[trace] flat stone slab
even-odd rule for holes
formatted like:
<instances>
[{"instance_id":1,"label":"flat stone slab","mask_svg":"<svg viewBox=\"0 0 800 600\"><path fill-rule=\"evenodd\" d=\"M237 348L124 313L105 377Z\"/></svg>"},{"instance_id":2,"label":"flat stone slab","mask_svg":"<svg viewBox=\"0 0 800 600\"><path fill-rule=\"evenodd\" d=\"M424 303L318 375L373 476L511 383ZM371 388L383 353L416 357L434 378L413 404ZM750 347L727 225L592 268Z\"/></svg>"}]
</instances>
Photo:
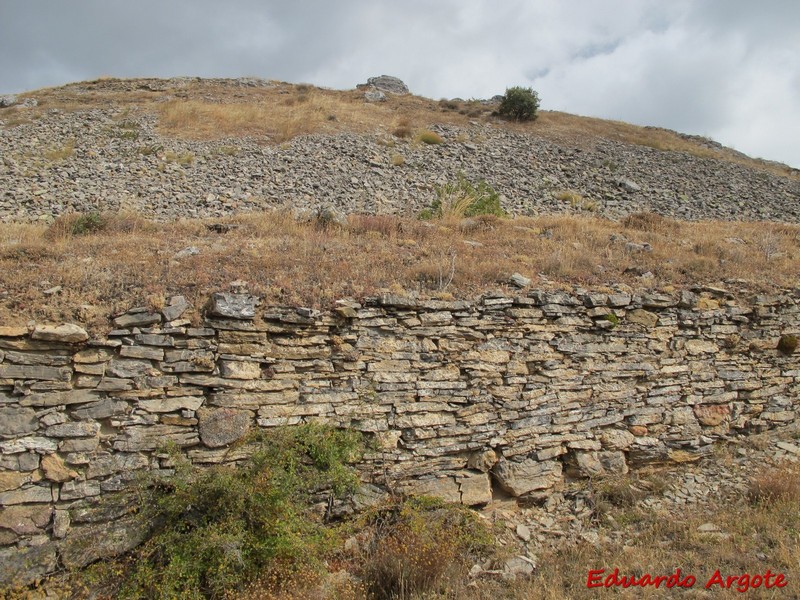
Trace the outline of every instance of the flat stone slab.
<instances>
[{"instance_id":1,"label":"flat stone slab","mask_svg":"<svg viewBox=\"0 0 800 600\"><path fill-rule=\"evenodd\" d=\"M223 317L244 320L252 320L255 316L255 310L261 300L258 297L246 294L222 293L213 293L206 307L208 316Z\"/></svg>"},{"instance_id":2,"label":"flat stone slab","mask_svg":"<svg viewBox=\"0 0 800 600\"><path fill-rule=\"evenodd\" d=\"M46 325L37 325L31 335L32 339L47 341L74 343L78 343L86 341L89 337L87 332L83 328L73 324L63 324L58 326Z\"/></svg>"}]
</instances>

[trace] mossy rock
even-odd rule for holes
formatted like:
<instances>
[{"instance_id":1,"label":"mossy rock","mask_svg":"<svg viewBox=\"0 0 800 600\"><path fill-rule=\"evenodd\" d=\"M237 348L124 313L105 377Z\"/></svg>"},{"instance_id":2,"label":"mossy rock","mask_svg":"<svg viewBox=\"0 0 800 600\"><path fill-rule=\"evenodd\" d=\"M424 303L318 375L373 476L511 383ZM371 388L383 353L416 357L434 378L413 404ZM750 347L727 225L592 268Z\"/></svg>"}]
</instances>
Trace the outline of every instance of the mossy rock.
<instances>
[{"instance_id":1,"label":"mossy rock","mask_svg":"<svg viewBox=\"0 0 800 600\"><path fill-rule=\"evenodd\" d=\"M778 342L777 349L782 353L788 355L794 353L797 348L798 344L797 336L793 335L782 335Z\"/></svg>"}]
</instances>

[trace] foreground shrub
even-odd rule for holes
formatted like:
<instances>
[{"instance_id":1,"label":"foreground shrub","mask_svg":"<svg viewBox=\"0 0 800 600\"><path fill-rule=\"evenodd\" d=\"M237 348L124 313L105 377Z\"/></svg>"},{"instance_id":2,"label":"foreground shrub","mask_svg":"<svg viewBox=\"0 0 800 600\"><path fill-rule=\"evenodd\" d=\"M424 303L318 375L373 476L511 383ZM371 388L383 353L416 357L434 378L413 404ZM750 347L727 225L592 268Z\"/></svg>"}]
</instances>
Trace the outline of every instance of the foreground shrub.
<instances>
[{"instance_id":1,"label":"foreground shrub","mask_svg":"<svg viewBox=\"0 0 800 600\"><path fill-rule=\"evenodd\" d=\"M517 87L507 88L498 108L498 115L518 121L530 121L536 119L540 101L537 93L530 88Z\"/></svg>"},{"instance_id":2,"label":"foreground shrub","mask_svg":"<svg viewBox=\"0 0 800 600\"><path fill-rule=\"evenodd\" d=\"M259 432L252 441L256 451L245 464L196 470L182 457L174 452L175 474L168 479L154 480L143 485L140 495L141 510L155 527L153 535L131 556L130 564L116 595L121 598L223 598L265 577L276 587L298 572L319 570L324 554L335 546L336 535L311 508L313 504L340 498L354 490L359 480L349 464L358 456L361 447L359 434L313 425Z\"/></svg>"},{"instance_id":3,"label":"foreground shrub","mask_svg":"<svg viewBox=\"0 0 800 600\"><path fill-rule=\"evenodd\" d=\"M86 236L101 233L105 234L130 233L136 231L152 231L156 229L155 224L132 212L104 212L92 211L84 213L68 213L57 217L49 227L45 235L46 239L51 240L65 239L76 236Z\"/></svg>"},{"instance_id":4,"label":"foreground shrub","mask_svg":"<svg viewBox=\"0 0 800 600\"><path fill-rule=\"evenodd\" d=\"M491 532L475 513L463 506L448 504L435 498L419 497L401 502L397 501L373 511L366 516L366 539L362 551L360 575L370 598L377 600L403 600L423 597L435 593L446 593L448 589L463 582L470 567L478 559L490 553L494 544Z\"/></svg>"},{"instance_id":5,"label":"foreground shrub","mask_svg":"<svg viewBox=\"0 0 800 600\"><path fill-rule=\"evenodd\" d=\"M655 232L667 234L676 230L678 225L676 222L653 212L637 212L629 215L622 220L622 224L625 228L648 232Z\"/></svg>"},{"instance_id":6,"label":"foreground shrub","mask_svg":"<svg viewBox=\"0 0 800 600\"><path fill-rule=\"evenodd\" d=\"M425 219L456 217L454 218L471 217L482 215L493 215L499 217L507 216L501 206L499 193L484 180L480 180L477 184L472 184L463 174L459 174L457 181L440 186L435 187L436 198L429 207L420 213L420 218Z\"/></svg>"}]
</instances>

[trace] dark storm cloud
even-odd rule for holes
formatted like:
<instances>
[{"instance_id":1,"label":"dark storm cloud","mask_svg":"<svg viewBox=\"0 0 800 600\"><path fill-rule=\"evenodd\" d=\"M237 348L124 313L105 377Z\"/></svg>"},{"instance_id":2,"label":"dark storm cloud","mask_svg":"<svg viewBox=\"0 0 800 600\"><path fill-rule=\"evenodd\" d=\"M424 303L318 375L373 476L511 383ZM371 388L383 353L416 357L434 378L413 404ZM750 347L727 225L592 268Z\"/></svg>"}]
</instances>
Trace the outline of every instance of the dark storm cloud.
<instances>
[{"instance_id":1,"label":"dark storm cloud","mask_svg":"<svg viewBox=\"0 0 800 600\"><path fill-rule=\"evenodd\" d=\"M797 107L800 103L800 1L763 0L757 3L734 0L503 0L431 0L256 1L162 0L126 1L0 0L0 92L12 92L109 75L122 77L195 75L232 77L248 75L350 89L370 76L385 73L401 76L413 91L430 97L489 97L512 85L531 85L541 93L544 108L663 126L708 135L743 151L800 165L800 151L787 131L800 129Z\"/></svg>"}]
</instances>

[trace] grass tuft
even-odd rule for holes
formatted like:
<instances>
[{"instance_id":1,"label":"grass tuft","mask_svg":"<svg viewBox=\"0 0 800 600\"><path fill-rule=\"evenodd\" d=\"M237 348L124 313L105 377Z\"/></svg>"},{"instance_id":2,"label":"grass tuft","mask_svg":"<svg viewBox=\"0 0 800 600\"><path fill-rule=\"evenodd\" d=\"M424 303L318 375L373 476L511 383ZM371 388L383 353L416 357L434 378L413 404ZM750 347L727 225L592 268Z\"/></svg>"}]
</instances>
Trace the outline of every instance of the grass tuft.
<instances>
[{"instance_id":1,"label":"grass tuft","mask_svg":"<svg viewBox=\"0 0 800 600\"><path fill-rule=\"evenodd\" d=\"M70 157L74 154L75 146L75 140L68 140L66 143L60 146L55 146L48 149L43 152L44 157L51 162L58 162L63 161Z\"/></svg>"},{"instance_id":2,"label":"grass tuft","mask_svg":"<svg viewBox=\"0 0 800 600\"><path fill-rule=\"evenodd\" d=\"M441 136L434 132L429 130L423 130L418 132L415 138L417 142L418 142L430 145L434 145L443 144L444 140Z\"/></svg>"}]
</instances>

